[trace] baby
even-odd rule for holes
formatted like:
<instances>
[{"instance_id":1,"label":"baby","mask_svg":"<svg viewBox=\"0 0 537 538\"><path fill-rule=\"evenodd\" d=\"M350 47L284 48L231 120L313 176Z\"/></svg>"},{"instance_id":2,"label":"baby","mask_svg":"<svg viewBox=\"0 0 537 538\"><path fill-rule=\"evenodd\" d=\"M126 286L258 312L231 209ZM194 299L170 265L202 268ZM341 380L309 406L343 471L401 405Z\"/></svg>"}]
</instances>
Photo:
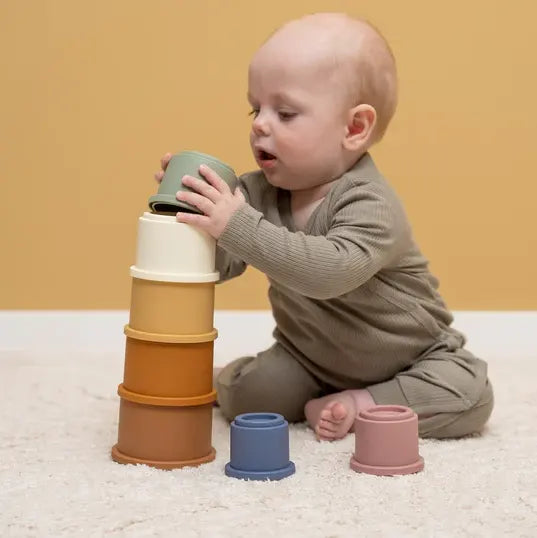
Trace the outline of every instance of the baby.
<instances>
[{"instance_id":1,"label":"baby","mask_svg":"<svg viewBox=\"0 0 537 538\"><path fill-rule=\"evenodd\" d=\"M240 358L227 365L217 377L216 386L220 408L229 421L242 412L279 412L292 422L306 419L321 441L341 438L351 431L357 412L377 404L398 404L410 407L418 414L421 437L456 437L480 431L493 410L493 390L487 378L487 364L464 349L465 337L451 327L452 317L437 290L438 284L415 242L401 202L377 168L367 150L382 139L398 102L395 60L384 38L370 24L341 14L329 13L306 16L282 26L256 52L249 67L248 99L252 108L251 147L259 169L239 177L239 187L233 193L216 173L204 165L199 169L207 182L186 175L182 181L196 192L177 193L178 198L198 207L202 214L178 213L176 220L201 228L217 239L217 267L223 280L239 276L249 264L266 274L270 283L269 296L276 324L273 346L253 356ZM170 157L168 153L160 162L165 170Z\"/></svg>"}]
</instances>

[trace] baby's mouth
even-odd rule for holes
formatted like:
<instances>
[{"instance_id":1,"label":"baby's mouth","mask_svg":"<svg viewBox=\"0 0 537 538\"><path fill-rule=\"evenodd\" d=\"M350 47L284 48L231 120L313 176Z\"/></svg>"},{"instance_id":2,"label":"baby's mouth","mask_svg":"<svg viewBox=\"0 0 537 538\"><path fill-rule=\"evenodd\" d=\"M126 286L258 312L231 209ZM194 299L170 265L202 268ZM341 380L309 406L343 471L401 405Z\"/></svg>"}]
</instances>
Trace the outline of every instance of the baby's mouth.
<instances>
[{"instance_id":1,"label":"baby's mouth","mask_svg":"<svg viewBox=\"0 0 537 538\"><path fill-rule=\"evenodd\" d=\"M264 150L258 150L258 159L262 162L268 162L276 160L276 156Z\"/></svg>"}]
</instances>

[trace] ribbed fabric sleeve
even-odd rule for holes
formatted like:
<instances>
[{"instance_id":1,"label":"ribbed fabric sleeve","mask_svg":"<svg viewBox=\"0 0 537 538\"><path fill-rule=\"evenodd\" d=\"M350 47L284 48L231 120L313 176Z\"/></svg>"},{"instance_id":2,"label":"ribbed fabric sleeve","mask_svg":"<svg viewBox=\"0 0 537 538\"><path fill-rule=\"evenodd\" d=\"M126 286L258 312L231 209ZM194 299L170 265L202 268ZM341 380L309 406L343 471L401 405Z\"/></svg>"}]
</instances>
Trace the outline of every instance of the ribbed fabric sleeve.
<instances>
[{"instance_id":1,"label":"ribbed fabric sleeve","mask_svg":"<svg viewBox=\"0 0 537 538\"><path fill-rule=\"evenodd\" d=\"M350 185L334 203L333 214L327 223L328 231L327 236L314 236L299 232L293 232L284 227L274 225L266 220L261 212L246 204L234 214L219 241L219 245L231 254L262 271L271 279L305 296L318 299L326 299L340 296L360 286L395 258L407 244L407 227L396 226L397 220L387 202L373 190L360 188L357 181L354 185Z\"/></svg>"}]
</instances>

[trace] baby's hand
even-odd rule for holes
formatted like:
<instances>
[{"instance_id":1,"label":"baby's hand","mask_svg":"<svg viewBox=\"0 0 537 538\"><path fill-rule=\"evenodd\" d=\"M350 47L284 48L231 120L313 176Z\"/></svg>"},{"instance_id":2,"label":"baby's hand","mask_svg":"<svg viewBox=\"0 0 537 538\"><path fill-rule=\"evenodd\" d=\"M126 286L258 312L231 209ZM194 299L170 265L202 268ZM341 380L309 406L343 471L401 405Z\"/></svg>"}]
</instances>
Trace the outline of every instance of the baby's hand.
<instances>
[{"instance_id":1,"label":"baby's hand","mask_svg":"<svg viewBox=\"0 0 537 538\"><path fill-rule=\"evenodd\" d=\"M161 182L164 175L165 171L172 156L172 154L168 152L162 157L160 161L161 165L161 170L154 174L154 176L155 180L159 183Z\"/></svg>"},{"instance_id":2,"label":"baby's hand","mask_svg":"<svg viewBox=\"0 0 537 538\"><path fill-rule=\"evenodd\" d=\"M205 165L201 165L199 171L206 181L201 180L189 175L185 175L182 180L183 184L191 188L194 192L182 191L177 192L177 198L197 207L204 214L200 215L192 213L178 212L176 218L180 222L196 226L207 232L216 239L220 237L232 216L245 202L245 198L238 186L233 193L225 181L213 170Z\"/></svg>"}]
</instances>

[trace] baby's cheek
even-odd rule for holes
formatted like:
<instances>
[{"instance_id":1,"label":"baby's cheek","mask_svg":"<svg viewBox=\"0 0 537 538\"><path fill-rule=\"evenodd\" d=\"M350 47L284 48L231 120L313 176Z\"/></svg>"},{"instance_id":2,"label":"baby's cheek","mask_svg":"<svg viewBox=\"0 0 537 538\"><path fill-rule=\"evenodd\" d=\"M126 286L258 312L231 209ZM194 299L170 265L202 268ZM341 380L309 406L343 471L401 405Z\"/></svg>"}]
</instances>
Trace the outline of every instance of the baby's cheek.
<instances>
[{"instance_id":1,"label":"baby's cheek","mask_svg":"<svg viewBox=\"0 0 537 538\"><path fill-rule=\"evenodd\" d=\"M318 148L319 141L318 143L317 137L305 136L300 136L287 141L287 145L293 153L297 156L310 158L310 159L315 157L311 154Z\"/></svg>"},{"instance_id":2,"label":"baby's cheek","mask_svg":"<svg viewBox=\"0 0 537 538\"><path fill-rule=\"evenodd\" d=\"M323 160L326 153L326 142L320 137L314 136L316 137L310 137L301 141L300 144L300 151L303 157L311 161L318 162Z\"/></svg>"}]
</instances>

